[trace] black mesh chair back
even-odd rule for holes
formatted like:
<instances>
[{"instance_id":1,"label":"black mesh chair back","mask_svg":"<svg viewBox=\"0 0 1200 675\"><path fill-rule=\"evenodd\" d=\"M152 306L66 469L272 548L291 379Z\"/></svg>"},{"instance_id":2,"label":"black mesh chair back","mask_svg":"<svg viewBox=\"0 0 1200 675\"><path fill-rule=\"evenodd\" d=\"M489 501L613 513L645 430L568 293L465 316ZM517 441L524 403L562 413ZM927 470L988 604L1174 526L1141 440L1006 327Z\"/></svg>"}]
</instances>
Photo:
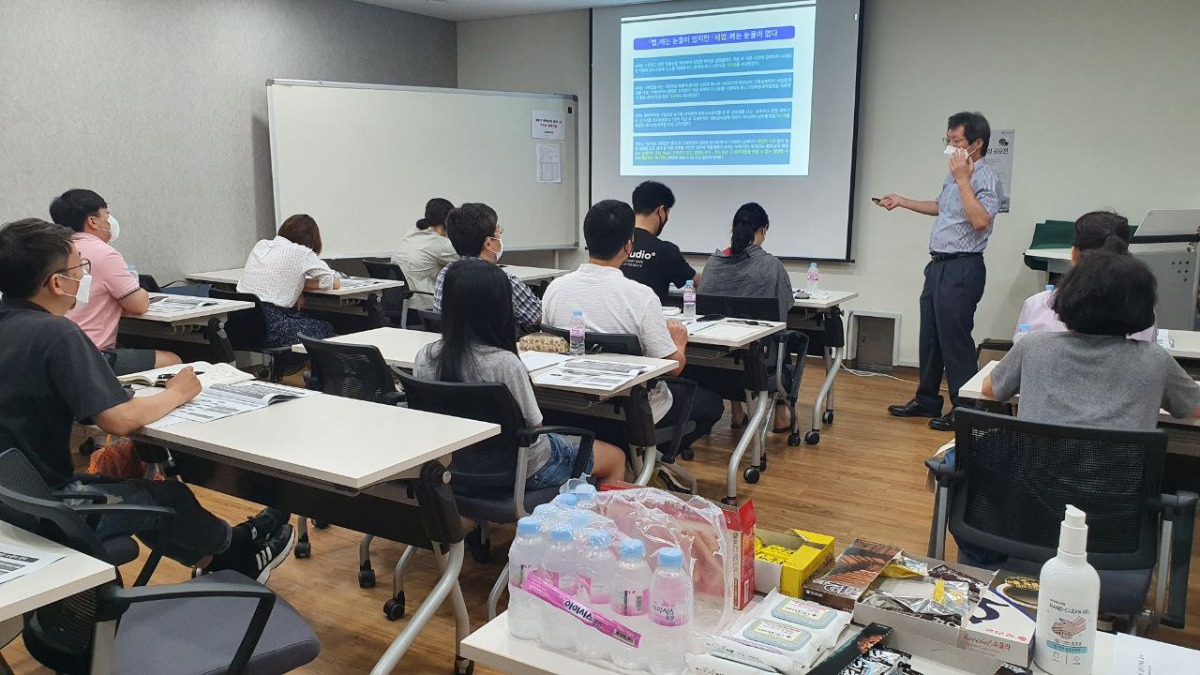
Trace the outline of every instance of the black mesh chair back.
<instances>
[{"instance_id":1,"label":"black mesh chair back","mask_svg":"<svg viewBox=\"0 0 1200 675\"><path fill-rule=\"evenodd\" d=\"M148 292L161 292L160 286L152 275L140 274L138 276L140 288Z\"/></svg>"},{"instance_id":2,"label":"black mesh chair back","mask_svg":"<svg viewBox=\"0 0 1200 675\"><path fill-rule=\"evenodd\" d=\"M312 377L316 388L326 394L386 404L394 404L397 391L391 370L377 347L366 345L350 345L309 338L302 335L298 337L306 350L310 361Z\"/></svg>"},{"instance_id":3,"label":"black mesh chair back","mask_svg":"<svg viewBox=\"0 0 1200 675\"><path fill-rule=\"evenodd\" d=\"M523 440L519 432L524 426L524 418L509 389L504 384L488 383L439 382L414 377L405 373L397 372L411 409L498 424L501 428L500 434L455 452L449 468L453 476L451 485L455 493L479 496L511 494L517 473L518 452Z\"/></svg>"},{"instance_id":4,"label":"black mesh chair back","mask_svg":"<svg viewBox=\"0 0 1200 675\"><path fill-rule=\"evenodd\" d=\"M697 314L702 316L716 314L731 318L772 321L780 321L785 320L780 317L778 300L774 297L733 296L701 293L697 295Z\"/></svg>"},{"instance_id":5,"label":"black mesh chair back","mask_svg":"<svg viewBox=\"0 0 1200 675\"><path fill-rule=\"evenodd\" d=\"M107 555L103 545L81 516L74 512L71 507L53 498L51 491L25 456L13 448L0 453L0 518L6 522L103 561ZM89 668L97 606L97 593L105 586L119 585L119 580L75 595L26 614L23 634L26 648L35 659L58 672L87 672Z\"/></svg>"},{"instance_id":6,"label":"black mesh chair back","mask_svg":"<svg viewBox=\"0 0 1200 675\"><path fill-rule=\"evenodd\" d=\"M1087 513L1089 562L1099 570L1152 569L1157 558L1158 517L1152 505L1159 496L1167 439L1165 431L1131 431L1033 423L1006 416L965 409L956 409L956 480L951 489L949 527L957 539L1018 559L1040 563L1056 555L1060 526L1068 503Z\"/></svg>"},{"instance_id":7,"label":"black mesh chair back","mask_svg":"<svg viewBox=\"0 0 1200 675\"><path fill-rule=\"evenodd\" d=\"M363 263L366 269L368 276L372 278L398 281L406 285L401 288L386 289L382 292L381 307L387 317L397 324L403 325L403 318L404 302L413 296L413 292L409 286L401 268L389 259L385 258L364 258Z\"/></svg>"},{"instance_id":8,"label":"black mesh chair back","mask_svg":"<svg viewBox=\"0 0 1200 675\"><path fill-rule=\"evenodd\" d=\"M225 332L233 349L241 351L258 351L263 348L267 335L267 321L263 303L256 295L212 288L208 294L211 298L249 302L255 304L252 311L229 312L225 324Z\"/></svg>"},{"instance_id":9,"label":"black mesh chair back","mask_svg":"<svg viewBox=\"0 0 1200 675\"><path fill-rule=\"evenodd\" d=\"M585 348L588 353L601 353L622 354L640 356L644 354L638 336L633 334L585 332ZM569 341L569 330L543 324L541 330Z\"/></svg>"},{"instance_id":10,"label":"black mesh chair back","mask_svg":"<svg viewBox=\"0 0 1200 675\"><path fill-rule=\"evenodd\" d=\"M441 314L439 313L427 310L415 310L422 325L422 330L426 332L441 333Z\"/></svg>"}]
</instances>

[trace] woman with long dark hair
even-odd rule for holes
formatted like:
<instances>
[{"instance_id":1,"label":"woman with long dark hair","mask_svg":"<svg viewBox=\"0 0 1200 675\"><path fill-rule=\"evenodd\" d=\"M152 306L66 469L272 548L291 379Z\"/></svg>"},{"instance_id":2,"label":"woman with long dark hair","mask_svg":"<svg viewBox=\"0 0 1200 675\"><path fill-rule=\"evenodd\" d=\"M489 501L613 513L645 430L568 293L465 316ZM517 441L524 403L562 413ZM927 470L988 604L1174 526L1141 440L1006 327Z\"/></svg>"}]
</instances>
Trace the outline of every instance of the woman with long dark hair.
<instances>
[{"instance_id":1,"label":"woman with long dark hair","mask_svg":"<svg viewBox=\"0 0 1200 675\"><path fill-rule=\"evenodd\" d=\"M432 310L436 278L444 267L459 258L447 235L446 227L447 215L455 207L450 201L442 198L433 198L427 202L423 217L416 222L416 229L405 236L392 256L392 261L400 267L410 289L416 293L409 301L409 308L415 310Z\"/></svg>"},{"instance_id":2,"label":"woman with long dark hair","mask_svg":"<svg viewBox=\"0 0 1200 675\"><path fill-rule=\"evenodd\" d=\"M542 426L542 415L536 401L528 371L517 354L515 321L513 312L511 282L502 268L480 259L463 259L447 269L442 290L442 339L419 350L413 371L417 377L439 381L503 383L508 387L521 410L527 427ZM579 440L555 434L540 435L529 448L527 489L539 489L557 486L576 476L570 475L579 447ZM584 470L600 483L623 479L624 453L609 443L595 441L592 464Z\"/></svg>"},{"instance_id":3,"label":"woman with long dark hair","mask_svg":"<svg viewBox=\"0 0 1200 675\"><path fill-rule=\"evenodd\" d=\"M785 320L794 300L791 281L782 263L762 248L770 223L765 209L757 203L751 202L742 205L735 214L732 222L730 248L712 253L703 270L699 292L707 294L743 297L768 297L777 299L779 311L776 320ZM786 406L781 405L776 408L774 427L776 433L790 432L791 424L790 415ZM741 427L747 419L741 401L731 401L731 426L736 429Z\"/></svg>"}]
</instances>

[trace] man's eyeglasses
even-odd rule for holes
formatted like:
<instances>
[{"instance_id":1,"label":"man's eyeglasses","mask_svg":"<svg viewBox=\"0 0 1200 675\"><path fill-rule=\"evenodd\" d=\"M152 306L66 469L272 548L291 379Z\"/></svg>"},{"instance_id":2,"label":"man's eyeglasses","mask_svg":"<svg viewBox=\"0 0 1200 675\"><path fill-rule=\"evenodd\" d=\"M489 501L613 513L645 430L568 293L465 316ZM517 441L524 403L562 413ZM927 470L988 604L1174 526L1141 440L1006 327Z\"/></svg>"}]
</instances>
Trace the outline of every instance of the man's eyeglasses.
<instances>
[{"instance_id":1,"label":"man's eyeglasses","mask_svg":"<svg viewBox=\"0 0 1200 675\"><path fill-rule=\"evenodd\" d=\"M68 272L77 268L83 268L84 274L90 274L91 270L91 265L90 260L83 258L80 264L75 266L70 267L55 271L53 274L58 275L67 275Z\"/></svg>"},{"instance_id":2,"label":"man's eyeglasses","mask_svg":"<svg viewBox=\"0 0 1200 675\"><path fill-rule=\"evenodd\" d=\"M956 144L962 142L966 142L966 138L959 138L943 137L943 142L944 146L948 146Z\"/></svg>"}]
</instances>

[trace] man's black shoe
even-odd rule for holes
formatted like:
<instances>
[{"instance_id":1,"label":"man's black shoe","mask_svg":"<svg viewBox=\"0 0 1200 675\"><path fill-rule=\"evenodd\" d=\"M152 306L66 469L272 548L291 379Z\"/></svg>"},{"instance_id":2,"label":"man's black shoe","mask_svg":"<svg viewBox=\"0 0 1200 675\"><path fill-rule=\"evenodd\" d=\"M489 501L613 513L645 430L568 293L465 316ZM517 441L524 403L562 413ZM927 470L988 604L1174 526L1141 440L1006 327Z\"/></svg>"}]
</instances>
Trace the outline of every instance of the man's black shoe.
<instances>
[{"instance_id":1,"label":"man's black shoe","mask_svg":"<svg viewBox=\"0 0 1200 675\"><path fill-rule=\"evenodd\" d=\"M923 406L915 399L903 405L892 405L888 407L888 411L891 415L899 417L923 417L936 418L940 416L940 411L930 409Z\"/></svg>"},{"instance_id":2,"label":"man's black shoe","mask_svg":"<svg viewBox=\"0 0 1200 675\"><path fill-rule=\"evenodd\" d=\"M949 431L951 432L955 430L955 416L953 411L941 417L937 417L929 421L929 428L940 431Z\"/></svg>"}]
</instances>

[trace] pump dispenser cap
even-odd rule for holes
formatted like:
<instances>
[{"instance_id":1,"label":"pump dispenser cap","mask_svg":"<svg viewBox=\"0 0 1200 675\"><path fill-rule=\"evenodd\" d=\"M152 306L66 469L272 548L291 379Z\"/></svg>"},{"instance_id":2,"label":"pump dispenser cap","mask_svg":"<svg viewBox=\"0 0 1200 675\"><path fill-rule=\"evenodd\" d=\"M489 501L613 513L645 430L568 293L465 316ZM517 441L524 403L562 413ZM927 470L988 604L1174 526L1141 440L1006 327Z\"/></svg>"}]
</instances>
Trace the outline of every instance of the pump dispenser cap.
<instances>
[{"instance_id":1,"label":"pump dispenser cap","mask_svg":"<svg viewBox=\"0 0 1200 675\"><path fill-rule=\"evenodd\" d=\"M1086 514L1081 510L1071 505L1067 505L1064 519L1061 526L1060 533L1059 550L1064 553L1078 555L1086 555L1088 530L1086 523Z\"/></svg>"}]
</instances>

